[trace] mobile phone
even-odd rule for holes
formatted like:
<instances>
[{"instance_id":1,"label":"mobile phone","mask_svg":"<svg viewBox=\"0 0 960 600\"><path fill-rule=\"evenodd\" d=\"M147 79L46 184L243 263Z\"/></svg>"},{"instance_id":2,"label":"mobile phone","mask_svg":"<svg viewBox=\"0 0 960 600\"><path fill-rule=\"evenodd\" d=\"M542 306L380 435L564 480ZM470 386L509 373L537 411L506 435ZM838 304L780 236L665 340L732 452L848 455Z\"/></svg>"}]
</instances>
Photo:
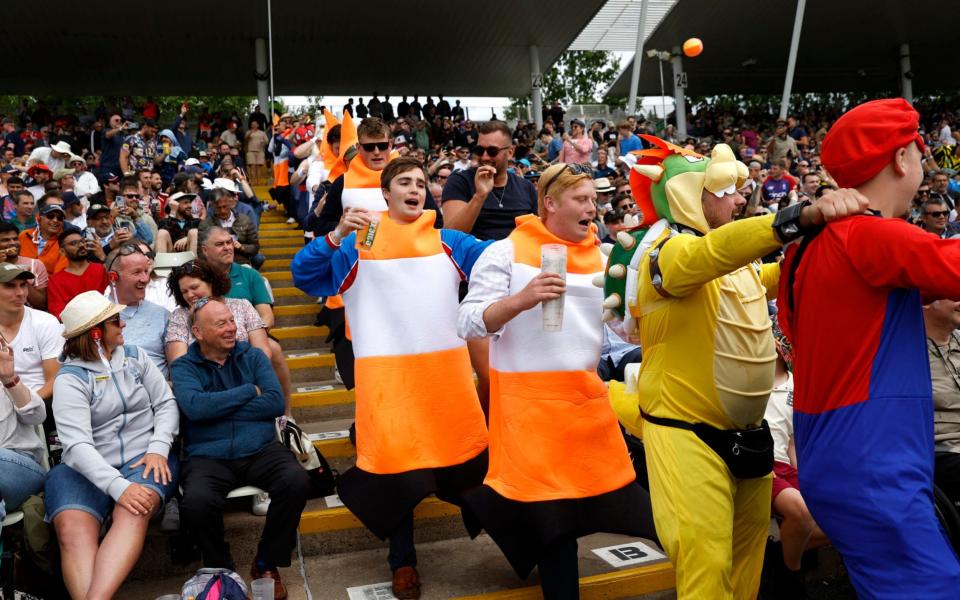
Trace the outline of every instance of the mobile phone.
<instances>
[{"instance_id":1,"label":"mobile phone","mask_svg":"<svg viewBox=\"0 0 960 600\"><path fill-rule=\"evenodd\" d=\"M96 241L97 237L94 228L88 227L83 230L83 239L87 241Z\"/></svg>"}]
</instances>

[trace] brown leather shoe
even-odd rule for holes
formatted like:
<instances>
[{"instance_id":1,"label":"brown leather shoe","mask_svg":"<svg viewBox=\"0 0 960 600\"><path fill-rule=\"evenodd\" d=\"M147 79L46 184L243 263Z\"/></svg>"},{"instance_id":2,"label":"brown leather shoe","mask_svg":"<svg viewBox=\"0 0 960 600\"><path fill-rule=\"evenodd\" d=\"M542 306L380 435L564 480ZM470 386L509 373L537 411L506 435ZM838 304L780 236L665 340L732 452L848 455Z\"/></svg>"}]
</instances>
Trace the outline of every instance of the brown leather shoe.
<instances>
[{"instance_id":1,"label":"brown leather shoe","mask_svg":"<svg viewBox=\"0 0 960 600\"><path fill-rule=\"evenodd\" d=\"M421 595L419 577L417 570L413 567L406 566L398 569L394 572L392 584L392 591L394 596L399 600L415 600L419 599Z\"/></svg>"},{"instance_id":2,"label":"brown leather shoe","mask_svg":"<svg viewBox=\"0 0 960 600\"><path fill-rule=\"evenodd\" d=\"M252 580L264 578L272 578L274 581L274 600L286 600L287 596L288 596L287 591L281 580L280 573L276 570L268 570L260 573L255 565L251 567L250 575Z\"/></svg>"}]
</instances>

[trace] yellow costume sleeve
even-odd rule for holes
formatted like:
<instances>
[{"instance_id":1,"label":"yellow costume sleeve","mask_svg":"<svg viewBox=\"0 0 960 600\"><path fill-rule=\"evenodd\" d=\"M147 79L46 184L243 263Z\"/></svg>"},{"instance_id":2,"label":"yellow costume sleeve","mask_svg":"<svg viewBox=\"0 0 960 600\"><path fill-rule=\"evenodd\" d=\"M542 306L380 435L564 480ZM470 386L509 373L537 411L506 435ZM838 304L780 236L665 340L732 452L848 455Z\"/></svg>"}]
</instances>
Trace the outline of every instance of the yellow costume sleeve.
<instances>
[{"instance_id":1,"label":"yellow costume sleeve","mask_svg":"<svg viewBox=\"0 0 960 600\"><path fill-rule=\"evenodd\" d=\"M762 265L760 273L760 278L767 291L766 296L768 300L772 300L776 298L778 290L780 275L781 274L780 263L771 263Z\"/></svg>"},{"instance_id":2,"label":"yellow costume sleeve","mask_svg":"<svg viewBox=\"0 0 960 600\"><path fill-rule=\"evenodd\" d=\"M748 264L783 245L775 236L772 226L775 215L768 215L731 222L700 237L689 235L679 235L672 238L663 246L659 255L659 264L663 280L662 289L672 296L679 297L686 296L709 282Z\"/></svg>"}]
</instances>

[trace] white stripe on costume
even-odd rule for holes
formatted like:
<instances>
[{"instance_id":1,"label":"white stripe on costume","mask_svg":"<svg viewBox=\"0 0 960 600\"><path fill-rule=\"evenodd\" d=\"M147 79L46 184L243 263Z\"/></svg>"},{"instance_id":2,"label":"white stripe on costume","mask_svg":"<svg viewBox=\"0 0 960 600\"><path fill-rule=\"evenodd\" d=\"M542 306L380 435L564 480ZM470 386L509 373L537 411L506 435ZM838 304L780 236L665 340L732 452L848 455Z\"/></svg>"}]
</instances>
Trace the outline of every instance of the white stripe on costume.
<instances>
[{"instance_id":1,"label":"white stripe on costume","mask_svg":"<svg viewBox=\"0 0 960 600\"><path fill-rule=\"evenodd\" d=\"M380 187L368 188L350 188L344 187L341 198L343 208L360 208L372 211L379 212L386 211L388 207L382 193Z\"/></svg>"}]
</instances>

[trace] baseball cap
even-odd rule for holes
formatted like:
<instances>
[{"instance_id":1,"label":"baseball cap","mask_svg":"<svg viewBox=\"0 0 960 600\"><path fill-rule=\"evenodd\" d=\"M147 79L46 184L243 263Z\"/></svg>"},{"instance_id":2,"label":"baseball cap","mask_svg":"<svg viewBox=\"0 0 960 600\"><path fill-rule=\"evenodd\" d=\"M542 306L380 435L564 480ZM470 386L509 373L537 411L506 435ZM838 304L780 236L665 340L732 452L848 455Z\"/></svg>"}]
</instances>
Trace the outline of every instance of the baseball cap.
<instances>
[{"instance_id":1,"label":"baseball cap","mask_svg":"<svg viewBox=\"0 0 960 600\"><path fill-rule=\"evenodd\" d=\"M100 174L99 183L102 185L106 183L119 183L119 176L111 172L104 172Z\"/></svg>"},{"instance_id":2,"label":"baseball cap","mask_svg":"<svg viewBox=\"0 0 960 600\"><path fill-rule=\"evenodd\" d=\"M200 165L198 158L189 158L184 162L184 166Z\"/></svg>"},{"instance_id":3,"label":"baseball cap","mask_svg":"<svg viewBox=\"0 0 960 600\"><path fill-rule=\"evenodd\" d=\"M0 169L0 173L13 173L17 172L17 169L11 165L8 164L1 168Z\"/></svg>"},{"instance_id":4,"label":"baseball cap","mask_svg":"<svg viewBox=\"0 0 960 600\"><path fill-rule=\"evenodd\" d=\"M594 180L595 191L599 193L607 193L612 192L616 189L611 183L609 179L610 178L602 177Z\"/></svg>"},{"instance_id":5,"label":"baseball cap","mask_svg":"<svg viewBox=\"0 0 960 600\"><path fill-rule=\"evenodd\" d=\"M585 128L585 122L582 120L578 118L573 118L575 119L571 119L570 124L573 125L575 124Z\"/></svg>"},{"instance_id":6,"label":"baseball cap","mask_svg":"<svg viewBox=\"0 0 960 600\"><path fill-rule=\"evenodd\" d=\"M63 206L66 207L71 205L80 203L79 197L72 191L66 191L61 194L61 198L63 199Z\"/></svg>"},{"instance_id":7,"label":"baseball cap","mask_svg":"<svg viewBox=\"0 0 960 600\"><path fill-rule=\"evenodd\" d=\"M92 204L87 210L86 214L87 218L95 217L97 215L103 212L111 212L110 208L102 204Z\"/></svg>"},{"instance_id":8,"label":"baseball cap","mask_svg":"<svg viewBox=\"0 0 960 600\"><path fill-rule=\"evenodd\" d=\"M65 215L64 207L58 204L46 204L41 210L40 208L39 215L43 216L47 215L53 212L59 212Z\"/></svg>"},{"instance_id":9,"label":"baseball cap","mask_svg":"<svg viewBox=\"0 0 960 600\"><path fill-rule=\"evenodd\" d=\"M77 235L82 235L82 230L74 225L68 223L64 225L62 232L58 236L58 243L62 245L67 236L76 234Z\"/></svg>"},{"instance_id":10,"label":"baseball cap","mask_svg":"<svg viewBox=\"0 0 960 600\"><path fill-rule=\"evenodd\" d=\"M7 283L16 279L32 279L36 277L29 271L23 269L11 263L4 262L0 264L0 283Z\"/></svg>"},{"instance_id":11,"label":"baseball cap","mask_svg":"<svg viewBox=\"0 0 960 600\"><path fill-rule=\"evenodd\" d=\"M184 167L183 173L190 175L194 175L196 174L205 172L201 166L197 165L189 165Z\"/></svg>"},{"instance_id":12,"label":"baseball cap","mask_svg":"<svg viewBox=\"0 0 960 600\"><path fill-rule=\"evenodd\" d=\"M198 156L203 157L208 157L209 155L207 151L203 150L200 150Z\"/></svg>"}]
</instances>

